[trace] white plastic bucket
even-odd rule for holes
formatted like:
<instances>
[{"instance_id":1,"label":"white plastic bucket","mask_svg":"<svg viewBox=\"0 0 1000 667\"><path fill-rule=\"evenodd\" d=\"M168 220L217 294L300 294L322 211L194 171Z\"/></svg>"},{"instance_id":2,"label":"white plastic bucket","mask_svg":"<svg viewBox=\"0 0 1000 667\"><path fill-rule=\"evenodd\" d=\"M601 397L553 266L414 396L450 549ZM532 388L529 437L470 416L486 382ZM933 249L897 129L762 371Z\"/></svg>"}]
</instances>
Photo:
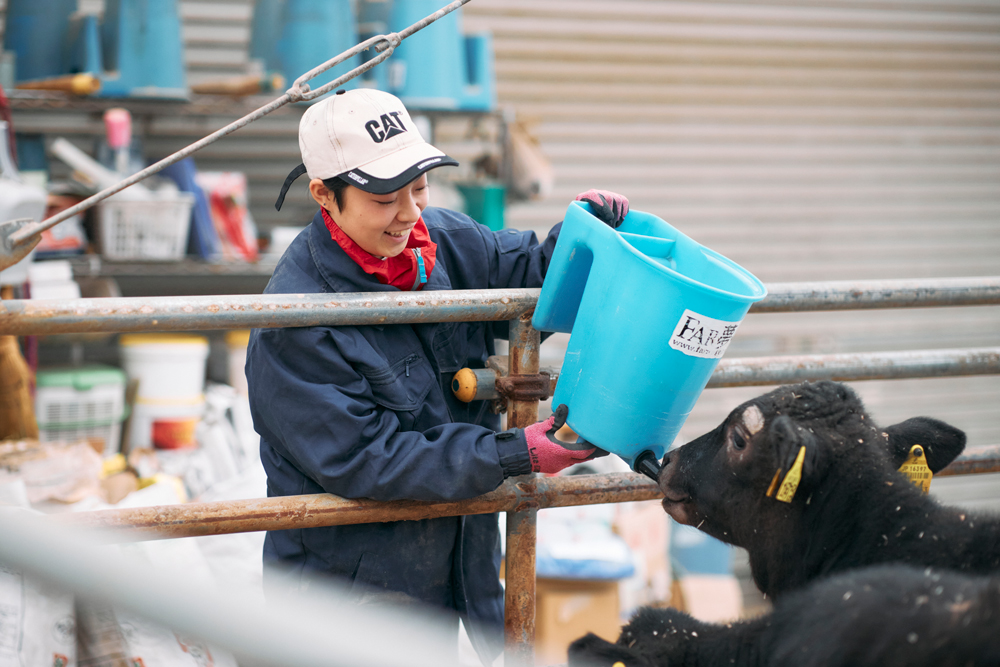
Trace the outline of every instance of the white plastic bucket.
<instances>
[{"instance_id":1,"label":"white plastic bucket","mask_svg":"<svg viewBox=\"0 0 1000 667\"><path fill-rule=\"evenodd\" d=\"M200 401L204 391L207 357L210 349L206 337L183 334L128 334L122 336L119 341L123 366L129 378L139 380L137 403L150 405L158 403L174 405L179 402L189 404Z\"/></svg>"}]
</instances>

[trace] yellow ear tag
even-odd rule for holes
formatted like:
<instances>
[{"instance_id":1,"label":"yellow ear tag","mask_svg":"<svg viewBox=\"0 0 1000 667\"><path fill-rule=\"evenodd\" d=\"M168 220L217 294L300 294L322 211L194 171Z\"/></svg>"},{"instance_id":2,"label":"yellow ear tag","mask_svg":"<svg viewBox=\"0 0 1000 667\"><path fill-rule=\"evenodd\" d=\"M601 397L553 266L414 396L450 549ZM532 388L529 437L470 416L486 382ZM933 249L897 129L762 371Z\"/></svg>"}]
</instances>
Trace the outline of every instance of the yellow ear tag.
<instances>
[{"instance_id":1,"label":"yellow ear tag","mask_svg":"<svg viewBox=\"0 0 1000 667\"><path fill-rule=\"evenodd\" d=\"M927 464L924 448L918 444L912 446L907 459L899 469L911 482L925 493L929 493L930 486L933 475Z\"/></svg>"},{"instance_id":2,"label":"yellow ear tag","mask_svg":"<svg viewBox=\"0 0 1000 667\"><path fill-rule=\"evenodd\" d=\"M781 471L780 467L775 473L773 477L766 493L766 497L773 497L778 484Z\"/></svg>"},{"instance_id":3,"label":"yellow ear tag","mask_svg":"<svg viewBox=\"0 0 1000 667\"><path fill-rule=\"evenodd\" d=\"M790 503L794 496L801 480L802 469L806 448L802 446L792 466L782 482L776 494L776 499L782 502Z\"/></svg>"}]
</instances>

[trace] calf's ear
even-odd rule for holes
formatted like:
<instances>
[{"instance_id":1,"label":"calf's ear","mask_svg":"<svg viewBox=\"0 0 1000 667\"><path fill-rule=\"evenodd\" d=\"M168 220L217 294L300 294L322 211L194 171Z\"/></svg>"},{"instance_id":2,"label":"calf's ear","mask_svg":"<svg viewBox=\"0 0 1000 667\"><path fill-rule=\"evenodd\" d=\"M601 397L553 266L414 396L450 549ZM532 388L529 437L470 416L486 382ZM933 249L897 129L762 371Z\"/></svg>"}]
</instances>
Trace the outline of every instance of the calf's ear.
<instances>
[{"instance_id":1,"label":"calf's ear","mask_svg":"<svg viewBox=\"0 0 1000 667\"><path fill-rule=\"evenodd\" d=\"M790 417L783 415L774 419L769 428L769 438L773 445L777 464L780 468L782 476L787 474L794 464L802 448L805 447L805 451L801 474L803 483L808 484L818 480L823 471L824 452L821 451L820 442L813 432L800 426Z\"/></svg>"},{"instance_id":2,"label":"calf's ear","mask_svg":"<svg viewBox=\"0 0 1000 667\"><path fill-rule=\"evenodd\" d=\"M895 466L899 467L905 462L913 445L922 445L925 451L928 466L935 475L961 454L966 444L966 436L963 431L944 422L928 417L916 417L888 427L884 431L887 435L889 453Z\"/></svg>"}]
</instances>

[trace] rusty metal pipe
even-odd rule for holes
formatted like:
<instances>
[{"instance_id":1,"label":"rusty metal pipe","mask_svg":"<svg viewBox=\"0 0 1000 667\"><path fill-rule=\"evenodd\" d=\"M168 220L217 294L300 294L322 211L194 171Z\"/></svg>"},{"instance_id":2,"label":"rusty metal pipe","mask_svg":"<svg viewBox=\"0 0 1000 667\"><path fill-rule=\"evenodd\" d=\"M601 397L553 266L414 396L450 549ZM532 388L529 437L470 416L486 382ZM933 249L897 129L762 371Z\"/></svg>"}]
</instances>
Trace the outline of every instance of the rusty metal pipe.
<instances>
[{"instance_id":1,"label":"rusty metal pipe","mask_svg":"<svg viewBox=\"0 0 1000 667\"><path fill-rule=\"evenodd\" d=\"M759 386L792 383L808 380L815 381L825 379L844 381L980 375L1000 373L1000 348L971 348L896 352L734 358L722 359L706 387ZM476 386L474 399L479 400L497 399L500 395L495 383L480 382ZM556 384L553 380L549 395L554 393ZM490 378L488 370L482 372L484 378Z\"/></svg>"},{"instance_id":2,"label":"rusty metal pipe","mask_svg":"<svg viewBox=\"0 0 1000 667\"><path fill-rule=\"evenodd\" d=\"M0 335L42 335L59 333L170 331L329 325L435 322L437 304L465 304L465 317L442 310L440 321L510 319L535 306L540 289L506 289L435 292L433 299L426 299L431 293L393 294L384 292L329 295L257 295L58 300L11 300L0 303ZM765 313L884 308L959 306L1000 304L1000 277L903 281L776 283L767 285L769 295L751 309L751 313Z\"/></svg>"},{"instance_id":3,"label":"rusty metal pipe","mask_svg":"<svg viewBox=\"0 0 1000 667\"><path fill-rule=\"evenodd\" d=\"M530 506L508 510L506 516L505 595L505 663L509 662L516 667L534 665L536 528L537 506L532 502ZM531 326L531 310L509 321L509 349L507 378L539 374L540 333ZM508 427L526 428L538 421L538 399L511 398L508 402ZM537 480L530 474L508 480L506 484L516 494L537 497Z\"/></svg>"},{"instance_id":4,"label":"rusty metal pipe","mask_svg":"<svg viewBox=\"0 0 1000 667\"><path fill-rule=\"evenodd\" d=\"M936 477L945 476L951 476L971 474L996 473L1000 472L1000 445L988 445L969 448L953 462L935 475Z\"/></svg>"},{"instance_id":5,"label":"rusty metal pipe","mask_svg":"<svg viewBox=\"0 0 1000 667\"><path fill-rule=\"evenodd\" d=\"M531 326L531 317L534 311L528 311L511 320L508 337L510 345L508 378L524 375L534 376L539 374L540 333ZM538 420L538 398L523 400L510 400L508 410L508 426L522 428L529 426Z\"/></svg>"},{"instance_id":6,"label":"rusty metal pipe","mask_svg":"<svg viewBox=\"0 0 1000 667\"><path fill-rule=\"evenodd\" d=\"M39 335L86 332L115 332L225 330L231 329L472 321L490 321L514 318L534 307L539 289L511 289L507 290L455 290L411 293L385 292L342 294L313 294L108 298L61 300L0 300L0 335Z\"/></svg>"},{"instance_id":7,"label":"rusty metal pipe","mask_svg":"<svg viewBox=\"0 0 1000 667\"><path fill-rule=\"evenodd\" d=\"M656 485L643 476L631 472L597 475L578 475L563 477L515 478L488 494L461 501L399 501L383 502L365 499L350 500L327 494L293 496L109 510L51 515L52 520L82 527L112 530L124 541L159 539L290 529L435 518L449 516L524 511L534 509L648 500L662 497Z\"/></svg>"},{"instance_id":8,"label":"rusty metal pipe","mask_svg":"<svg viewBox=\"0 0 1000 667\"><path fill-rule=\"evenodd\" d=\"M534 667L536 592L536 565L537 509L531 509L520 512L508 512L506 528L505 575L505 641L504 664L514 667Z\"/></svg>"},{"instance_id":9,"label":"rusty metal pipe","mask_svg":"<svg viewBox=\"0 0 1000 667\"><path fill-rule=\"evenodd\" d=\"M825 380L848 381L999 374L1000 370L1000 347L867 353L721 359L706 387L753 386L794 383L806 380Z\"/></svg>"},{"instance_id":10,"label":"rusty metal pipe","mask_svg":"<svg viewBox=\"0 0 1000 667\"><path fill-rule=\"evenodd\" d=\"M530 478L530 484L523 484L525 478L509 481L494 491L468 500L439 502L350 500L327 494L279 497L205 503L195 503L117 510L106 510L55 515L47 518L76 526L113 531L123 541L160 539L404 520L418 520L437 517L649 500L661 498L661 493L652 481L636 473L613 473L609 474ZM1000 445L972 447L936 476L945 476L1000 472Z\"/></svg>"},{"instance_id":11,"label":"rusty metal pipe","mask_svg":"<svg viewBox=\"0 0 1000 667\"><path fill-rule=\"evenodd\" d=\"M751 307L750 313L761 313L899 308L987 305L1000 304L1000 277L963 277L910 280L837 281L772 283L767 285L768 294L765 298Z\"/></svg>"},{"instance_id":12,"label":"rusty metal pipe","mask_svg":"<svg viewBox=\"0 0 1000 667\"><path fill-rule=\"evenodd\" d=\"M652 481L633 473L610 474L534 479L509 482L493 492L465 501L442 502L349 500L326 494L159 506L120 510L106 510L50 516L51 520L77 527L99 529L121 541L166 539L261 531L421 519L519 510L521 514L533 509L652 500L661 498L661 493ZM1000 472L1000 445L973 447L939 473L938 477Z\"/></svg>"}]
</instances>

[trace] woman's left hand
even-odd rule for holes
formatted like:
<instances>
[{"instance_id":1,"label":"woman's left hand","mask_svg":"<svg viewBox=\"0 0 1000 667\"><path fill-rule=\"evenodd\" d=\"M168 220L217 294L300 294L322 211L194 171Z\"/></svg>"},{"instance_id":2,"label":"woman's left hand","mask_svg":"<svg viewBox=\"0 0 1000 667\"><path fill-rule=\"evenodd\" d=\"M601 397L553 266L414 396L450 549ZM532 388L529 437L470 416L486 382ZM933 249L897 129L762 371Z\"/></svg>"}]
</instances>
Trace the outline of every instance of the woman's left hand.
<instances>
[{"instance_id":1,"label":"woman's left hand","mask_svg":"<svg viewBox=\"0 0 1000 667\"><path fill-rule=\"evenodd\" d=\"M578 195L575 199L589 204L594 215L612 228L616 228L621 225L629 210L629 203L627 197L610 191L592 189Z\"/></svg>"}]
</instances>

